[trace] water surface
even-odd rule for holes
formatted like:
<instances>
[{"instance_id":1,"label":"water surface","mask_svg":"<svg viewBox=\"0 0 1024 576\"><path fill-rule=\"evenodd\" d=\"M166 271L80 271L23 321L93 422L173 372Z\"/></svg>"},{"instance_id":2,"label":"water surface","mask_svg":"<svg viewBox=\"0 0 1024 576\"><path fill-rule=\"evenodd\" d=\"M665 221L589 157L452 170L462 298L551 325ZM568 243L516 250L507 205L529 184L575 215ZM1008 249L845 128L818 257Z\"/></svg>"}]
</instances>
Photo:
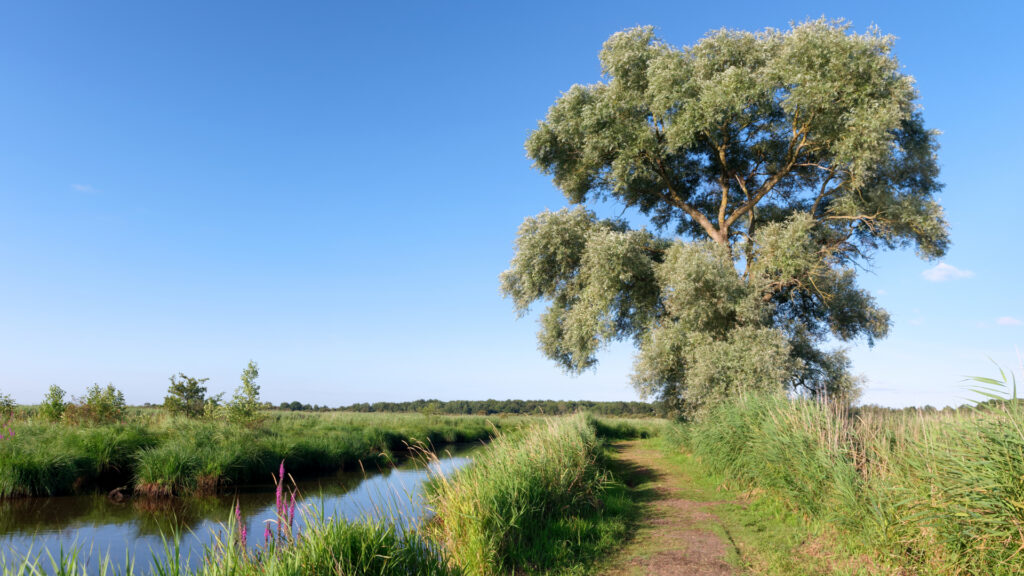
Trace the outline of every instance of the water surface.
<instances>
[{"instance_id":1,"label":"water surface","mask_svg":"<svg viewBox=\"0 0 1024 576\"><path fill-rule=\"evenodd\" d=\"M276 535L276 497L274 486L269 483L261 486L242 486L215 497L161 501L134 499L118 504L103 494L6 500L0 503L0 562L42 555L44 565L49 565L44 548L57 557L59 550L77 549L79 558L88 558L91 573L106 556L119 572L123 569L127 553L137 569L150 567L155 557L163 558L165 540L180 534L181 560L195 570L200 564L203 548L225 532L225 526L233 516L236 502L247 527L250 549L263 545L266 526ZM311 515L352 520L388 517L407 525L423 518L427 512L422 497L423 486L430 472L418 462L410 460L400 465L367 466L365 471L343 472L294 484L298 494L294 529L301 532L306 517ZM438 472L446 475L470 462L469 453L476 445L449 448L435 465Z\"/></svg>"}]
</instances>

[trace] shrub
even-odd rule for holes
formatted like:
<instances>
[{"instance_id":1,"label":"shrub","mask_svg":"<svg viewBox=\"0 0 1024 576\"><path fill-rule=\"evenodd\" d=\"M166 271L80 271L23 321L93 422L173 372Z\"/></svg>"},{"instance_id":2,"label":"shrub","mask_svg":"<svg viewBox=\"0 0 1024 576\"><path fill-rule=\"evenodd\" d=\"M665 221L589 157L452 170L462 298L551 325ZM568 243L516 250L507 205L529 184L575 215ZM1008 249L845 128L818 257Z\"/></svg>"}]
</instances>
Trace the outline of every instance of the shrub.
<instances>
[{"instance_id":1,"label":"shrub","mask_svg":"<svg viewBox=\"0 0 1024 576\"><path fill-rule=\"evenodd\" d=\"M259 375L258 366L254 361L250 361L246 368L242 371L241 378L242 385L236 389L231 400L227 405L228 416L230 421L241 424L252 424L256 421L261 405L259 396L260 388L255 382Z\"/></svg>"},{"instance_id":2,"label":"shrub","mask_svg":"<svg viewBox=\"0 0 1024 576\"><path fill-rule=\"evenodd\" d=\"M60 421L63 417L68 405L65 400L66 396L66 392L57 385L51 385L39 409L39 413L43 418L52 422Z\"/></svg>"},{"instance_id":3,"label":"shrub","mask_svg":"<svg viewBox=\"0 0 1024 576\"><path fill-rule=\"evenodd\" d=\"M99 424L115 423L124 420L127 412L127 407L123 393L115 388L111 383L104 388L100 388L98 384L88 387L85 398L78 398L74 404L66 406L64 411L65 419L73 422Z\"/></svg>"},{"instance_id":4,"label":"shrub","mask_svg":"<svg viewBox=\"0 0 1024 576\"><path fill-rule=\"evenodd\" d=\"M0 440L13 438L14 432L12 426L13 416L16 405L11 396L6 394L0 393Z\"/></svg>"},{"instance_id":5,"label":"shrub","mask_svg":"<svg viewBox=\"0 0 1024 576\"><path fill-rule=\"evenodd\" d=\"M181 415L192 418L203 416L206 411L206 400L205 396L207 389L204 385L209 379L205 378L194 378L179 372L178 376L173 375L169 378L170 382L168 393L164 401L164 407L170 414Z\"/></svg>"},{"instance_id":6,"label":"shrub","mask_svg":"<svg viewBox=\"0 0 1024 576\"><path fill-rule=\"evenodd\" d=\"M13 414L16 404L12 397L8 394L0 393L0 418L7 417L13 417Z\"/></svg>"}]
</instances>

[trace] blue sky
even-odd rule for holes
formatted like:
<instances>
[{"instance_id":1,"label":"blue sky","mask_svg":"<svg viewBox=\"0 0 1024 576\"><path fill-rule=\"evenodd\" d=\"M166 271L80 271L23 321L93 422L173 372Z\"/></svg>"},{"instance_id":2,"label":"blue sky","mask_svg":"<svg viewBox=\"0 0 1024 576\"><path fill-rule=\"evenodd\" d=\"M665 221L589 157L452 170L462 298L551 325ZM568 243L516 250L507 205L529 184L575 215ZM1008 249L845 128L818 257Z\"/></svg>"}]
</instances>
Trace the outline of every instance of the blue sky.
<instances>
[{"instance_id":1,"label":"blue sky","mask_svg":"<svg viewBox=\"0 0 1024 576\"><path fill-rule=\"evenodd\" d=\"M935 3L600 3L257 3L21 2L0 7L0 390L24 402L37 402L51 383L79 395L92 382L116 384L132 403L160 402L172 372L210 378L211 392L232 390L249 358L260 363L264 398L335 405L361 401L470 398L636 399L628 383L632 350L626 345L609 348L596 372L568 377L536 351L534 318L516 320L510 302L500 299L497 277L511 259L516 228L525 217L566 204L562 196L525 158L522 142L562 90L599 79L598 50L609 34L637 24L654 24L664 40L683 46L720 27L759 29L822 15L847 18L861 31L872 23L899 37L895 52L917 81L927 125L941 130L943 196L954 244L940 269L907 253L882 254L862 281L890 311L895 323L889 339L852 349L855 370L869 377L865 401L895 406L960 403L962 374L993 374L990 359L1015 369L1015 346L1024 344L1024 284L1017 228L1024 213L1024 187L1016 175L1022 154L1020 6L979 3L947 8Z\"/></svg>"}]
</instances>

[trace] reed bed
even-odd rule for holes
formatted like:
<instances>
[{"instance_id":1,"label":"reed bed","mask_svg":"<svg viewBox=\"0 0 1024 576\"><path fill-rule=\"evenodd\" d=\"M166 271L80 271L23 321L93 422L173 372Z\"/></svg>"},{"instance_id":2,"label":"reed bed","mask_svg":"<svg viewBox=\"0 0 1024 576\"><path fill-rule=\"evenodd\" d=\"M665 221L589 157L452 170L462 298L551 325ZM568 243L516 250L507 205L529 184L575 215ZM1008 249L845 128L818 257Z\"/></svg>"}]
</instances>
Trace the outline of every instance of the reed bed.
<instances>
[{"instance_id":1,"label":"reed bed","mask_svg":"<svg viewBox=\"0 0 1024 576\"><path fill-rule=\"evenodd\" d=\"M686 446L711 471L740 486L765 491L808 518L840 526L861 545L889 565L920 574L962 574L995 575L1024 573L1024 407L1018 400L993 401L969 410L946 412L905 411L888 413L865 411L860 414L813 401L755 395L719 407L699 422L676 427L667 436Z\"/></svg>"},{"instance_id":2,"label":"reed bed","mask_svg":"<svg viewBox=\"0 0 1024 576\"><path fill-rule=\"evenodd\" d=\"M289 542L273 543L256 551L246 550L239 545L239 533L233 529L226 537L207 548L197 569L189 569L189 558L183 558L173 539L165 539L162 550L155 551L150 559L125 558L115 562L108 555L95 564L83 558L79 549L65 550L22 558L6 558L0 554L0 576L258 576L312 576L324 574L335 574L349 576L459 576L458 570L451 567L443 553L431 546L414 531L400 531L392 521L351 522L343 520L311 522L300 537Z\"/></svg>"},{"instance_id":3,"label":"reed bed","mask_svg":"<svg viewBox=\"0 0 1024 576\"><path fill-rule=\"evenodd\" d=\"M138 425L118 424L96 427L60 426L29 421L18 423L17 435L0 443L0 498L64 494L101 482L117 483L123 481L131 482L131 472L136 454L156 444L157 434Z\"/></svg>"},{"instance_id":4,"label":"reed bed","mask_svg":"<svg viewBox=\"0 0 1024 576\"><path fill-rule=\"evenodd\" d=\"M52 424L34 420L29 414L15 423L17 434L0 442L0 498L58 495L99 488L132 487L139 494L157 497L210 493L228 484L266 480L282 459L297 476L358 467L360 463L403 455L410 444L422 443L433 446L459 442L484 441L501 428L524 425L525 418L487 418L475 416L435 416L412 414L324 414L272 413L257 426L243 426L220 420L173 418L156 411L139 411L126 423L99 425Z\"/></svg>"},{"instance_id":5,"label":"reed bed","mask_svg":"<svg viewBox=\"0 0 1024 576\"><path fill-rule=\"evenodd\" d=\"M480 575L531 572L530 567L549 566L557 562L558 549L584 539L581 533L586 523L575 523L573 519L585 517L600 509L602 493L610 478L602 463L600 442L595 425L582 415L546 420L514 438L506 435L498 436L484 452L476 457L473 465L448 478L440 478L431 487L430 502L436 514L434 520L427 528L429 536L451 554L453 562L469 575Z\"/></svg>"}]
</instances>

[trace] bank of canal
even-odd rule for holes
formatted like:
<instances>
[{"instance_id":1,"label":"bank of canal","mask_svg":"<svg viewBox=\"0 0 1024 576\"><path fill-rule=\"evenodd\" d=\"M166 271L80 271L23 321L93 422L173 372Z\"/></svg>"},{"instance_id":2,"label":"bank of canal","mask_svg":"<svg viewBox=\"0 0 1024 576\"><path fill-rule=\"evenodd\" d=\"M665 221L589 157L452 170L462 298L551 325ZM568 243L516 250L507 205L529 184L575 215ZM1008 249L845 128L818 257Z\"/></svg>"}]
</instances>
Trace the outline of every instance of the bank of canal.
<instances>
[{"instance_id":1,"label":"bank of canal","mask_svg":"<svg viewBox=\"0 0 1024 576\"><path fill-rule=\"evenodd\" d=\"M103 494L5 500L0 503L0 561L9 564L19 562L27 556L43 558L42 566L50 566L47 550L56 557L59 551L77 549L79 560L88 559L90 573L107 559L118 573L123 570L126 557L131 558L136 569L150 567L155 557L164 558L166 540L178 534L182 562L194 570L201 564L203 550L224 534L226 525L235 514L236 502L248 532L250 549L263 545L267 524L276 534L276 497L274 485L269 484L258 486L243 486L215 497L159 500L136 498L117 503ZM301 534L307 516L313 515L351 520L391 517L403 524L415 523L428 513L421 494L430 473L419 461L409 460L398 466L365 466L365 472L344 472L294 483L298 493L294 529ZM470 462L470 454L479 444L447 447L430 469L448 475Z\"/></svg>"}]
</instances>

